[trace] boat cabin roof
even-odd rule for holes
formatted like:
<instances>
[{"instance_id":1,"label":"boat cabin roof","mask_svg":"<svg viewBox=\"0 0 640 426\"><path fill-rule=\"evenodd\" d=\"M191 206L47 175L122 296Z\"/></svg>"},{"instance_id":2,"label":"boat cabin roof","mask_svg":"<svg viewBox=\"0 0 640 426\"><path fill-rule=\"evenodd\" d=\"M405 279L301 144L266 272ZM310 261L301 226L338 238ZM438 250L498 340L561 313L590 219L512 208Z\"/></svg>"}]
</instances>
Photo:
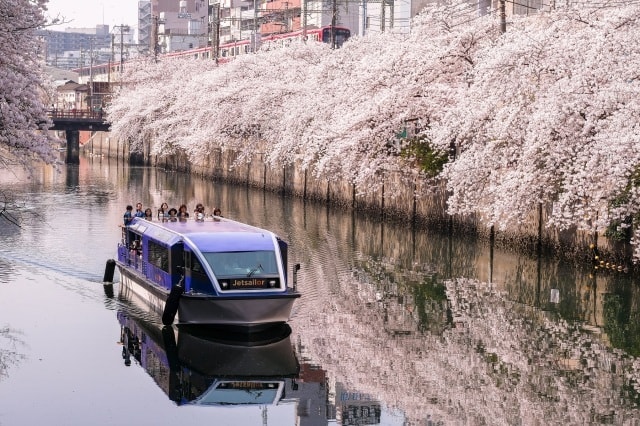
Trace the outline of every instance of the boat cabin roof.
<instances>
[{"instance_id":1,"label":"boat cabin roof","mask_svg":"<svg viewBox=\"0 0 640 426\"><path fill-rule=\"evenodd\" d=\"M272 232L246 224L223 218L209 221L200 221L190 220L183 222L154 222L139 218L134 218L129 228L135 232L167 246L172 246L181 241L187 240L191 242L202 252L256 251L257 250L273 250L275 236Z\"/></svg>"}]
</instances>

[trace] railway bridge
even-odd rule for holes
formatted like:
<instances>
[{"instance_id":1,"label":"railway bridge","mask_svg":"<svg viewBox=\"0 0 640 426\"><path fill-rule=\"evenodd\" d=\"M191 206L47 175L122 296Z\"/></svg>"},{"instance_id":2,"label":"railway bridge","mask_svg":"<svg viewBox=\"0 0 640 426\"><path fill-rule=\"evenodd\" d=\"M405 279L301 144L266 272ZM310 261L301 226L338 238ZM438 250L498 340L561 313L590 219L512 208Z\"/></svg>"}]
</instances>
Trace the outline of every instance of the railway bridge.
<instances>
[{"instance_id":1,"label":"railway bridge","mask_svg":"<svg viewBox=\"0 0 640 426\"><path fill-rule=\"evenodd\" d=\"M66 135L67 148L66 163L75 164L79 164L79 131L83 130L88 131L109 131L110 125L105 115L102 111L76 110L60 110L54 109L47 112L54 125L49 130L65 131Z\"/></svg>"}]
</instances>

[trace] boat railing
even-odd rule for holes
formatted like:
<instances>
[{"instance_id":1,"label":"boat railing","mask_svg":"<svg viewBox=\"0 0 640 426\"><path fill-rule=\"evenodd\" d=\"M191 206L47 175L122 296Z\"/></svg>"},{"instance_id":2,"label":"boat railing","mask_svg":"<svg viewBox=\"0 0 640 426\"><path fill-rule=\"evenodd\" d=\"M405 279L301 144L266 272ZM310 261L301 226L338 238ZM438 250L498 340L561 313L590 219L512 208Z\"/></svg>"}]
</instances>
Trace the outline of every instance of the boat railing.
<instances>
[{"instance_id":1,"label":"boat railing","mask_svg":"<svg viewBox=\"0 0 640 426\"><path fill-rule=\"evenodd\" d=\"M137 270L139 261L141 262L141 257L139 253L134 249L132 249L128 246L124 244L120 243L118 246L118 259L120 262L132 267Z\"/></svg>"},{"instance_id":2,"label":"boat railing","mask_svg":"<svg viewBox=\"0 0 640 426\"><path fill-rule=\"evenodd\" d=\"M142 259L141 250L133 249L122 243L118 245L118 260L122 263L136 270L151 280L167 289L171 289L171 275L159 267Z\"/></svg>"}]
</instances>

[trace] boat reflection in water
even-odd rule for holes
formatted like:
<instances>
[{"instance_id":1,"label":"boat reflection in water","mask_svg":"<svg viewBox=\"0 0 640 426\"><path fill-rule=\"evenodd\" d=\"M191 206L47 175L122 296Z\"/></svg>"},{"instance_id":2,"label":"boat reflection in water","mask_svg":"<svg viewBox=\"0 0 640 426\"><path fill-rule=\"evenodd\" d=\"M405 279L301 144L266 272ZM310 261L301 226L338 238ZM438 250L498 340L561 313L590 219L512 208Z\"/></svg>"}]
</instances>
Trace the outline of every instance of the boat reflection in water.
<instances>
[{"instance_id":1,"label":"boat reflection in water","mask_svg":"<svg viewBox=\"0 0 640 426\"><path fill-rule=\"evenodd\" d=\"M130 365L133 358L137 361L172 400L179 405L189 404L206 405L275 405L285 398L286 389L297 389L296 379L300 369L290 338L291 328L286 324L281 324L262 332L249 335L226 333L223 329L191 328L166 326L162 328L130 316L119 310L118 317L121 327L122 356L126 365Z\"/></svg>"}]
</instances>

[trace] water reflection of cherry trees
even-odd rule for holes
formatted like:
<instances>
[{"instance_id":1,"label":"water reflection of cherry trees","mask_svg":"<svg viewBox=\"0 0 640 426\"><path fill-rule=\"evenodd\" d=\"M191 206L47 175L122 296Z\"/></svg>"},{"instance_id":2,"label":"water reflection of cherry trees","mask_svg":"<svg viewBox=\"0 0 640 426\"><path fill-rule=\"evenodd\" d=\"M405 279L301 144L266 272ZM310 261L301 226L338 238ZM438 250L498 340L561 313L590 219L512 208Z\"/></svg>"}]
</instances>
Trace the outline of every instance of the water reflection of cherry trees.
<instances>
[{"instance_id":1,"label":"water reflection of cherry trees","mask_svg":"<svg viewBox=\"0 0 640 426\"><path fill-rule=\"evenodd\" d=\"M401 412L409 424L425 424L425 419L448 424L555 424L624 423L638 414L638 382L640 363L635 359L640 292L630 276L598 273L553 259L545 259L499 249L490 252L486 242L460 237L444 228L441 232L415 230L403 224L395 224L311 203L289 203L270 195L237 188L233 190L208 185L229 216L274 230L290 243L289 263L302 262L298 283L303 296L296 304L291 324L296 341L300 343L305 360L327 371L328 383L340 383L344 389L369 395L391 412ZM205 200L209 195L196 193L196 199Z\"/></svg>"},{"instance_id":2,"label":"water reflection of cherry trees","mask_svg":"<svg viewBox=\"0 0 640 426\"><path fill-rule=\"evenodd\" d=\"M432 281L423 284L428 288L401 299L381 294L372 286L367 286L361 275L338 274L340 298L332 291L327 291L318 308L297 322L302 342L312 356L335 380L346 384L349 388L370 394L392 408L403 412L409 424L419 424L429 415L432 420L448 423L486 424L586 424L610 420L617 424L632 420L638 413L640 364L628 354L610 347L595 329L578 322L570 323L555 314L510 300L494 286L470 279L446 280L439 286ZM428 325L418 326L425 317L433 321ZM416 302L416 297L423 296L429 301Z\"/></svg>"},{"instance_id":3,"label":"water reflection of cherry trees","mask_svg":"<svg viewBox=\"0 0 640 426\"><path fill-rule=\"evenodd\" d=\"M13 329L8 326L0 327L0 380L8 376L10 367L17 365L25 358L24 354L20 352L19 348L25 344L21 337L21 333L18 331Z\"/></svg>"}]
</instances>

